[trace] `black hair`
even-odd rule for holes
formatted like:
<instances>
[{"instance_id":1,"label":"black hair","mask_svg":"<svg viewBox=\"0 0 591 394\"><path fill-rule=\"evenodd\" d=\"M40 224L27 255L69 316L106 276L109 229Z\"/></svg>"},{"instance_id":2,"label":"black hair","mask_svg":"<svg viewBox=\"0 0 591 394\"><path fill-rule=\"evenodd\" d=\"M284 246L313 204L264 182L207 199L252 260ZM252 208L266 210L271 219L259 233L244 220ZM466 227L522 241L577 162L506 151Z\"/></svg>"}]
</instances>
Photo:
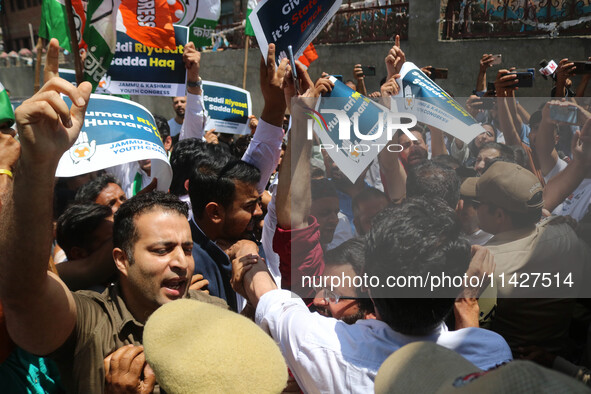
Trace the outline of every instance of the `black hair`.
<instances>
[{"instance_id":1,"label":"black hair","mask_svg":"<svg viewBox=\"0 0 591 394\"><path fill-rule=\"evenodd\" d=\"M364 273L365 259L365 245L364 240L357 238L351 238L335 248L326 252L324 256L325 265L330 266L346 264L350 264L352 267L356 275L360 276ZM361 312L363 316L374 312L373 303L368 297L359 297L357 300ZM361 289L357 288L356 289L358 296Z\"/></svg>"},{"instance_id":2,"label":"black hair","mask_svg":"<svg viewBox=\"0 0 591 394\"><path fill-rule=\"evenodd\" d=\"M478 175L477 171L472 168L463 165L455 169L456 173L457 174L462 182L467 178L472 177L477 177Z\"/></svg>"},{"instance_id":3,"label":"black hair","mask_svg":"<svg viewBox=\"0 0 591 394\"><path fill-rule=\"evenodd\" d=\"M113 175L108 173L104 173L88 182L79 188L75 196L74 201L77 203L87 203L94 202L102 191L111 183L116 184L121 187L121 184L117 178Z\"/></svg>"},{"instance_id":4,"label":"black hair","mask_svg":"<svg viewBox=\"0 0 591 394\"><path fill-rule=\"evenodd\" d=\"M322 198L338 198L337 190L335 186L333 181L325 178L319 179L311 179L311 197L312 201Z\"/></svg>"},{"instance_id":5,"label":"black hair","mask_svg":"<svg viewBox=\"0 0 591 394\"><path fill-rule=\"evenodd\" d=\"M218 162L213 159L201 162L198 168L194 169L191 175L189 183L189 194L193 212L196 218L202 218L207 204L211 202L215 202L226 208L230 206L234 200L235 196L235 182L241 182L247 184L256 185L260 180L260 170L255 166L241 160L236 160L230 161L221 168Z\"/></svg>"},{"instance_id":6,"label":"black hair","mask_svg":"<svg viewBox=\"0 0 591 394\"><path fill-rule=\"evenodd\" d=\"M231 151L235 158L240 159L242 158L249 146L252 139L252 136L249 134L245 135L243 135L238 138L234 140L231 146Z\"/></svg>"},{"instance_id":7,"label":"black hair","mask_svg":"<svg viewBox=\"0 0 591 394\"><path fill-rule=\"evenodd\" d=\"M460 179L454 170L446 165L431 160L427 160L415 166L411 166L408 171L406 186L407 196L412 197L422 196L429 197L441 197L453 209L455 209L460 197L460 188L461 184Z\"/></svg>"},{"instance_id":8,"label":"black hair","mask_svg":"<svg viewBox=\"0 0 591 394\"><path fill-rule=\"evenodd\" d=\"M524 168L528 167L526 162L528 158L527 159L527 154L525 150L522 146L511 145L509 146L513 151L513 155L514 163L519 165Z\"/></svg>"},{"instance_id":9,"label":"black hair","mask_svg":"<svg viewBox=\"0 0 591 394\"><path fill-rule=\"evenodd\" d=\"M532 128L532 129L539 126L542 121L542 112L543 111L539 110L537 111L536 111L530 115L529 124L530 128Z\"/></svg>"},{"instance_id":10,"label":"black hair","mask_svg":"<svg viewBox=\"0 0 591 394\"><path fill-rule=\"evenodd\" d=\"M121 205L114 217L113 236L113 247L122 249L126 253L128 258L133 262L133 245L137 242L139 235L135 225L135 219L139 216L152 210L157 209L170 212L175 212L188 218L188 208L187 204L179 200L178 197L171 194L158 191L148 193L139 194L131 198Z\"/></svg>"},{"instance_id":11,"label":"black hair","mask_svg":"<svg viewBox=\"0 0 591 394\"><path fill-rule=\"evenodd\" d=\"M160 115L154 115L154 119L162 141L164 142L169 135L170 137L170 127L168 123L167 119Z\"/></svg>"},{"instance_id":12,"label":"black hair","mask_svg":"<svg viewBox=\"0 0 591 394\"><path fill-rule=\"evenodd\" d=\"M218 165L220 169L231 160L231 156L224 149L217 145L204 142L195 138L189 138L178 142L171 154L170 162L173 173L171 184L169 189L172 194L179 196L187 194L184 184L187 179L189 179L194 169L200 167L202 163L209 163L213 161Z\"/></svg>"},{"instance_id":13,"label":"black hair","mask_svg":"<svg viewBox=\"0 0 591 394\"><path fill-rule=\"evenodd\" d=\"M352 200L352 208L354 213L357 211L361 202L375 198L383 198L388 202L388 198L385 193L378 189L371 187L366 187L354 196Z\"/></svg>"},{"instance_id":14,"label":"black hair","mask_svg":"<svg viewBox=\"0 0 591 394\"><path fill-rule=\"evenodd\" d=\"M451 169L455 170L461 166L461 162L459 160L452 156L448 154L441 154L443 155L439 155L432 158L432 161L446 166L451 168Z\"/></svg>"},{"instance_id":15,"label":"black hair","mask_svg":"<svg viewBox=\"0 0 591 394\"><path fill-rule=\"evenodd\" d=\"M380 212L372 221L372 228L366 238L365 275L378 277L383 285L390 277L403 278L419 277L426 278L430 275L462 276L466 271L471 258L471 244L461 236L461 227L454 210L440 198L415 197L406 200L400 204L391 206ZM452 310L456 294L440 287L432 291L417 286L398 287L378 286L370 288L371 297L382 321L386 322L392 329L403 334L419 336L428 334L438 326ZM395 294L402 294L416 298L394 298ZM431 298L417 298L426 296Z\"/></svg>"},{"instance_id":16,"label":"black hair","mask_svg":"<svg viewBox=\"0 0 591 394\"><path fill-rule=\"evenodd\" d=\"M363 240L354 238L351 238L335 248L326 252L324 256L325 265L333 265L350 264L357 275L361 275L364 271L365 253L365 246Z\"/></svg>"},{"instance_id":17,"label":"black hair","mask_svg":"<svg viewBox=\"0 0 591 394\"><path fill-rule=\"evenodd\" d=\"M84 203L82 204L76 204L69 206L61 216L57 219L56 238L57 242L64 251L69 260L72 260L71 251L73 247L77 247L87 250L91 243L93 233L101 223L112 215L111 209L107 206L94 203Z\"/></svg>"},{"instance_id":18,"label":"black hair","mask_svg":"<svg viewBox=\"0 0 591 394\"><path fill-rule=\"evenodd\" d=\"M510 163L517 164L514 159L509 157L500 156L494 158L489 161L488 160L485 162L485 166L483 169L482 174L484 174L494 163L499 162L506 162Z\"/></svg>"},{"instance_id":19,"label":"black hair","mask_svg":"<svg viewBox=\"0 0 591 394\"><path fill-rule=\"evenodd\" d=\"M487 142L480 147L479 152L486 149L492 149L497 150L502 158L509 162L515 162L514 155L514 151L507 145L495 142Z\"/></svg>"}]
</instances>

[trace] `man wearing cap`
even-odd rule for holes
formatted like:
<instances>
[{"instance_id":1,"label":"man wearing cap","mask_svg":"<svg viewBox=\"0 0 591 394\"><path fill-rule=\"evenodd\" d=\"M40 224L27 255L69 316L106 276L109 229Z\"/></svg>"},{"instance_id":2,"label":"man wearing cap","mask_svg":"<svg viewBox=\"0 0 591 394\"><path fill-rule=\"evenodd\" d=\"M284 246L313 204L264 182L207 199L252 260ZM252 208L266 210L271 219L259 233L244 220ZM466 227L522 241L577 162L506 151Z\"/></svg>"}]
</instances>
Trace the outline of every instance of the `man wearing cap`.
<instances>
[{"instance_id":1,"label":"man wearing cap","mask_svg":"<svg viewBox=\"0 0 591 394\"><path fill-rule=\"evenodd\" d=\"M450 350L433 343L425 342L415 342L405 346L390 356L382 365L376 377L375 386L375 394L393 394L414 392L427 393L452 393L456 394L467 393L537 393L541 392L550 393L589 393L589 388L577 380L558 372L547 369L530 361L518 360L511 362L489 371L483 371L471 363ZM425 373L425 365L429 365L429 373Z\"/></svg>"},{"instance_id":2,"label":"man wearing cap","mask_svg":"<svg viewBox=\"0 0 591 394\"><path fill-rule=\"evenodd\" d=\"M361 319L350 325L345 322L310 312L302 300L287 290L278 290L263 262L257 262L244 274L241 289L256 308L256 322L277 341L292 373L304 392L372 392L374 379L380 365L389 355L408 343L420 340L435 342L456 352L481 368L486 370L512 359L510 349L501 336L491 331L472 327L449 332L443 321L451 311L459 289L453 288L440 292L413 286L398 288L376 284L370 285L369 296L375 307L375 319ZM366 242L365 257L365 274L385 284L387 278L402 277L426 277L426 273L464 276L470 260L470 245L461 235L460 227L455 218L455 213L443 200L418 197L405 200L402 204L386 208L375 218ZM491 264L492 256L485 248L475 247L470 266Z\"/></svg>"},{"instance_id":3,"label":"man wearing cap","mask_svg":"<svg viewBox=\"0 0 591 394\"><path fill-rule=\"evenodd\" d=\"M550 352L559 353L563 350L576 297L583 282L583 268L589 261L589 250L577 237L571 227L562 220L546 219L539 223L544 203L542 195L543 189L537 177L525 168L512 163L496 162L479 178L466 178L461 187L461 194L473 200L476 205L480 227L495 236L486 244L494 256L496 265L494 286L497 286L498 298L497 310L491 328L504 336L514 352L519 347L533 344L540 345Z\"/></svg>"}]
</instances>

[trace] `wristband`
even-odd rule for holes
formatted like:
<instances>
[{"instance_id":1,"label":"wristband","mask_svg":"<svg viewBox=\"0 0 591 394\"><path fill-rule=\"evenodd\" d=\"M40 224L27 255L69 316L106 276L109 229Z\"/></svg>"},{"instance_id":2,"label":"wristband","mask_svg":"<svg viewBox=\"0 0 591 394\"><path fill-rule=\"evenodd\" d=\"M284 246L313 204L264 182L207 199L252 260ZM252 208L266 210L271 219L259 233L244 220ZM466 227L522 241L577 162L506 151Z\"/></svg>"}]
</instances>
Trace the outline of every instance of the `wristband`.
<instances>
[{"instance_id":1,"label":"wristband","mask_svg":"<svg viewBox=\"0 0 591 394\"><path fill-rule=\"evenodd\" d=\"M11 178L12 180L13 178L13 174L10 170L4 169L0 169L0 174L4 174Z\"/></svg>"},{"instance_id":2,"label":"wristband","mask_svg":"<svg viewBox=\"0 0 591 394\"><path fill-rule=\"evenodd\" d=\"M186 86L189 87L197 87L201 88L202 86L202 80L200 76L198 80L199 81L193 82L187 81Z\"/></svg>"}]
</instances>

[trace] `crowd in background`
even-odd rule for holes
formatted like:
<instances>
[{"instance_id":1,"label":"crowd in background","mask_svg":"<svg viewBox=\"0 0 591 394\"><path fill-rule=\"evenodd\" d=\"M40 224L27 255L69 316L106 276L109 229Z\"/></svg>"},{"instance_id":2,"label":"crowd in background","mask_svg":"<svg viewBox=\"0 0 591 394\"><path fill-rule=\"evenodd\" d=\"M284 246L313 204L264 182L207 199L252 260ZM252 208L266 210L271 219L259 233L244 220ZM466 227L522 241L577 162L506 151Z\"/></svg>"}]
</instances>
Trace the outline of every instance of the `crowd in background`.
<instances>
[{"instance_id":1,"label":"crowd in background","mask_svg":"<svg viewBox=\"0 0 591 394\"><path fill-rule=\"evenodd\" d=\"M141 160L74 177L54 179L58 161L80 133L91 88L85 83L76 87L57 77L57 64L47 62L43 88L16 110L16 130L4 127L0 136L0 223L0 382L12 392L150 392L157 390L211 391L227 379L234 379L232 362L248 364L250 355L241 353L242 333L211 334L210 348L224 350L184 355L175 333L161 333L150 349L143 339L144 326L160 306L185 297L248 317L276 342L290 376L278 386L276 369L253 368L253 373L265 377L256 391L372 392L376 378L391 381L385 390L420 391L422 382L407 381L381 365L391 356L402 366L415 361L403 348L415 342L430 342L439 346L426 352L433 362L467 363L475 371L529 369L548 379L543 385L577 391L591 384L590 301L585 292L591 261L591 102L585 95L591 74L579 74L570 59L560 60L547 101L534 108L521 99L516 70L505 66L491 76L492 54L474 60L475 91L448 93L466 97L465 108L484 131L468 143L444 131L419 123L407 133L399 131L389 144L399 144L402 151L384 149L354 183L348 178L316 140L306 139L306 101L327 94L335 86L325 74L314 83L303 66L297 63L298 91L286 58L276 66L273 44L266 63L261 59L260 84L264 107L260 116L249 119L250 134L240 136L205 130L207 116L200 82L201 54L189 43L182 56L187 70L187 96L172 98L174 118L154 117L172 168L172 182L165 193L151 171L151 160ZM341 285L302 286L305 277L424 276L436 273L495 278L487 283L464 284L453 294L426 293L394 297L388 288ZM345 81L349 87L386 105L399 93L400 69L407 60L398 41L384 57L387 70L379 92L366 92L362 65L352 65L354 79ZM166 369L168 360L159 358L170 347L184 362L208 366L197 371L214 377L195 389L190 376ZM536 273L552 284L538 293L516 285L499 286L499 278L529 278ZM523 374L521 391L537 391L534 375ZM185 320L207 321L210 312L183 315ZM58 93L69 96L74 104L69 110ZM418 361L428 382L431 366ZM49 54L57 52L57 44L50 43ZM494 379L494 372L475 379ZM421 70L429 77L433 67Z\"/></svg>"}]
</instances>

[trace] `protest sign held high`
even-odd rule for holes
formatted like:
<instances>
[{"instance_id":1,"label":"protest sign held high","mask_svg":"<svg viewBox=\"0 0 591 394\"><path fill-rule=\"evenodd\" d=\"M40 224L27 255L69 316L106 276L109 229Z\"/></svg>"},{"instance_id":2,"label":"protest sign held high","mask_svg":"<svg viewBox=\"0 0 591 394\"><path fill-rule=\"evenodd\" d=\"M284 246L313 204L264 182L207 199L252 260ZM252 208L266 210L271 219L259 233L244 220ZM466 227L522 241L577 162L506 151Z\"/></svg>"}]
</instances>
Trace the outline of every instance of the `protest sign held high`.
<instances>
[{"instance_id":1,"label":"protest sign held high","mask_svg":"<svg viewBox=\"0 0 591 394\"><path fill-rule=\"evenodd\" d=\"M131 101L115 97L96 95L91 95L81 132L76 142L61 158L56 173L57 177L70 177L133 161L148 159L152 159L152 177L158 178L158 190L167 191L172 177L172 171L157 128L153 117L144 107ZM70 105L70 101L67 97L63 99Z\"/></svg>"},{"instance_id":2,"label":"protest sign held high","mask_svg":"<svg viewBox=\"0 0 591 394\"><path fill-rule=\"evenodd\" d=\"M332 91L319 99L316 104L315 110L308 112L308 139L312 138L312 128L321 140L321 148L325 149L335 163L351 181L355 182L365 169L372 162L398 129L405 131L416 124L416 120L406 114L397 114L397 118L390 118L388 109L353 90L332 76L329 78L334 84Z\"/></svg>"},{"instance_id":3,"label":"protest sign held high","mask_svg":"<svg viewBox=\"0 0 591 394\"><path fill-rule=\"evenodd\" d=\"M115 94L156 95L169 96L185 95L185 76L186 72L182 60L183 48L188 38L188 28L181 26L175 26L176 48L171 50L148 47L131 38L122 32L117 32L117 39L116 52L106 77L98 84L105 92Z\"/></svg>"},{"instance_id":4,"label":"protest sign held high","mask_svg":"<svg viewBox=\"0 0 591 394\"><path fill-rule=\"evenodd\" d=\"M274 43L276 47L276 61L287 56L287 46L292 45L295 58L300 57L305 49L320 32L340 7L342 0L301 0L277 1L261 0L255 10L250 14L249 19L253 28L264 59L267 57L269 43Z\"/></svg>"},{"instance_id":5,"label":"protest sign held high","mask_svg":"<svg viewBox=\"0 0 591 394\"><path fill-rule=\"evenodd\" d=\"M216 132L235 134L246 134L250 132L248 125L249 117L252 113L250 92L233 86L214 82L203 81L203 89L205 108L208 112L209 118L205 126L206 129L216 128Z\"/></svg>"},{"instance_id":6,"label":"protest sign held high","mask_svg":"<svg viewBox=\"0 0 591 394\"><path fill-rule=\"evenodd\" d=\"M401 88L397 96L405 98L403 106L399 106L398 110L414 114L419 121L442 130L467 143L485 131L479 123L446 92L437 85L411 62L406 62L401 68L401 77L397 82Z\"/></svg>"},{"instance_id":7,"label":"protest sign held high","mask_svg":"<svg viewBox=\"0 0 591 394\"><path fill-rule=\"evenodd\" d=\"M183 26L175 26L176 48L171 50L150 47L142 44L120 31L117 32L117 38L116 51L108 71L99 82L95 93L124 94L130 95L181 96L185 94L185 85L186 71L182 59L183 49L188 39L188 28ZM75 83L72 71L60 68L60 77Z\"/></svg>"}]
</instances>

